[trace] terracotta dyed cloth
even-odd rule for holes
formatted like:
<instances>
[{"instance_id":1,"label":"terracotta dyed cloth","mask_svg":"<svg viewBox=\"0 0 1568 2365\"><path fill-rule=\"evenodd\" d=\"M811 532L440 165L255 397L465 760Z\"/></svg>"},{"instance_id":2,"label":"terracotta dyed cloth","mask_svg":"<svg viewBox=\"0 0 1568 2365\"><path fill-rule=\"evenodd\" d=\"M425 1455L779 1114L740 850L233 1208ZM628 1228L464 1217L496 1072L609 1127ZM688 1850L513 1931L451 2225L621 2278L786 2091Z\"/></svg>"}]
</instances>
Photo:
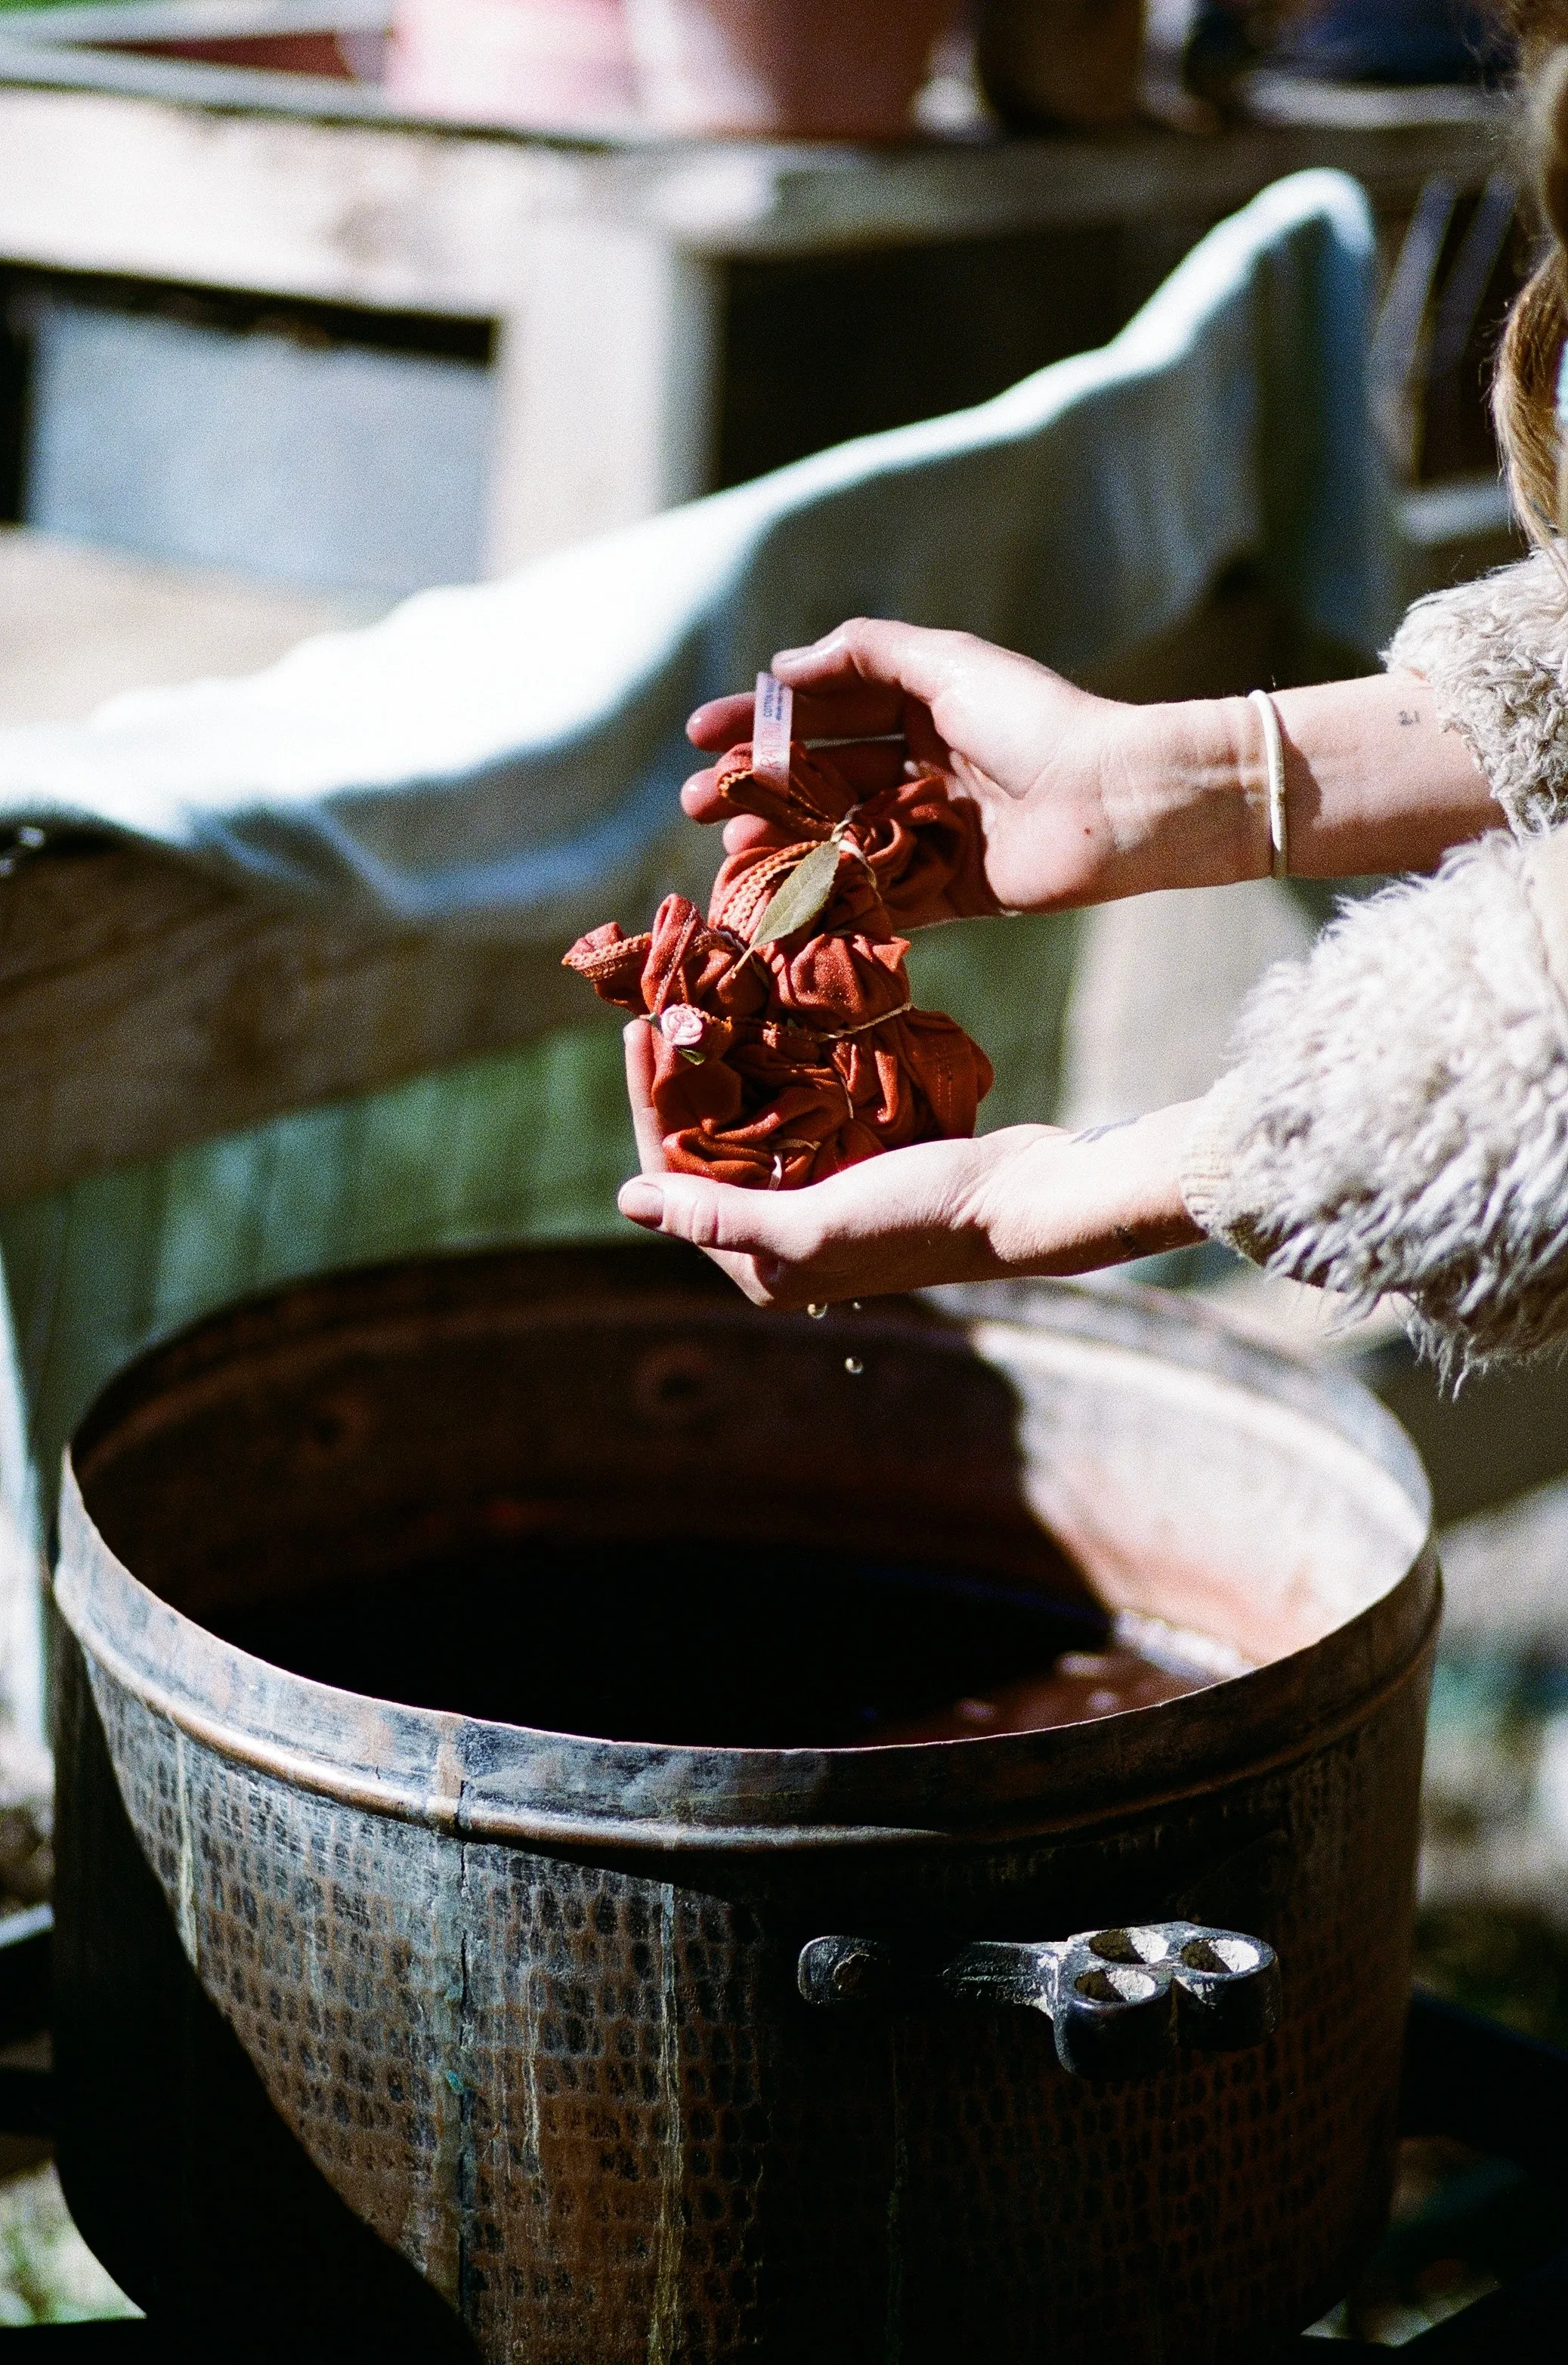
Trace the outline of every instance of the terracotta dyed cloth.
<instances>
[{"instance_id":1,"label":"terracotta dyed cloth","mask_svg":"<svg viewBox=\"0 0 1568 2365\"><path fill-rule=\"evenodd\" d=\"M734 812L753 813L790 833L790 842L727 857L717 876L707 919L684 896L666 897L648 933L628 938L613 922L583 936L564 958L607 1001L657 1026L654 1098L670 1168L752 1187L800 1187L893 1147L970 1134L993 1075L984 1054L949 1017L913 1009L899 923L929 905L945 883L975 860L972 810L949 803L935 774L909 779L861 801L829 761L794 742L787 790L752 773L749 744L734 749L719 768L719 794ZM772 898L814 848L835 838L839 862L824 905L791 935L755 941Z\"/></svg>"}]
</instances>

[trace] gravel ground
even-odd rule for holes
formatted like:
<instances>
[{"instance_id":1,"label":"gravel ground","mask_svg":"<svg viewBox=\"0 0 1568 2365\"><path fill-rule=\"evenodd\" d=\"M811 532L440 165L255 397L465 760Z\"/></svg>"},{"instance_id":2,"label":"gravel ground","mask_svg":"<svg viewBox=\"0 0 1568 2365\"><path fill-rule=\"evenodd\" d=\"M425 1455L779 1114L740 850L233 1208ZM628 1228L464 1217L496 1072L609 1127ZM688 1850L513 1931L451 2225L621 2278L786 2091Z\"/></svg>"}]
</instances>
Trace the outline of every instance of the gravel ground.
<instances>
[{"instance_id":1,"label":"gravel ground","mask_svg":"<svg viewBox=\"0 0 1568 2365\"><path fill-rule=\"evenodd\" d=\"M1540 2036L1568 2046L1568 1482L1558 1482L1448 1531L1441 1546L1449 1605L1428 1730L1418 1959L1420 1975L1440 1991Z\"/></svg>"},{"instance_id":2,"label":"gravel ground","mask_svg":"<svg viewBox=\"0 0 1568 2365\"><path fill-rule=\"evenodd\" d=\"M0 2329L135 2315L139 2313L100 2266L77 2232L67 2209L52 2164L46 2163L0 2183Z\"/></svg>"}]
</instances>

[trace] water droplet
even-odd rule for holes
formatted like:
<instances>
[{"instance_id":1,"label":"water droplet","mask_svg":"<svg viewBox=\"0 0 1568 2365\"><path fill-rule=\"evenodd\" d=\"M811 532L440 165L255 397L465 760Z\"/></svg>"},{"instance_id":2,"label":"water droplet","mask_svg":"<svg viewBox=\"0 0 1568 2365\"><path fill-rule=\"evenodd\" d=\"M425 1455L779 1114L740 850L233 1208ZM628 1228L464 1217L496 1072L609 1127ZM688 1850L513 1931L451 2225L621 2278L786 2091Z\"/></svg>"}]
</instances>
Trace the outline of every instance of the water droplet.
<instances>
[{"instance_id":1,"label":"water droplet","mask_svg":"<svg viewBox=\"0 0 1568 2365\"><path fill-rule=\"evenodd\" d=\"M808 1303L806 1309L809 1317L818 1321L824 1317L828 1309L825 1304L814 1303Z\"/></svg>"},{"instance_id":2,"label":"water droplet","mask_svg":"<svg viewBox=\"0 0 1568 2365\"><path fill-rule=\"evenodd\" d=\"M858 1313L864 1310L863 1301L855 1299L850 1302L852 1311Z\"/></svg>"},{"instance_id":3,"label":"water droplet","mask_svg":"<svg viewBox=\"0 0 1568 2365\"><path fill-rule=\"evenodd\" d=\"M851 1375L860 1375L864 1370L863 1362L857 1357L852 1355L846 1358L844 1369Z\"/></svg>"}]
</instances>

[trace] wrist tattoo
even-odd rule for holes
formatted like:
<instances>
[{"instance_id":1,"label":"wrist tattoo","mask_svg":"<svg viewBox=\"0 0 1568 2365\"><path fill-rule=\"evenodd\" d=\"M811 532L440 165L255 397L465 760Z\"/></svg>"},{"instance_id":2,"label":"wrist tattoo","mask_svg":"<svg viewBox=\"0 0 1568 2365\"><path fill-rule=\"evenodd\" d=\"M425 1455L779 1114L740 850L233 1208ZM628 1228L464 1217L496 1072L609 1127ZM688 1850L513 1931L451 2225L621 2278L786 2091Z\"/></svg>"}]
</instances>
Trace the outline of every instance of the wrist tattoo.
<instances>
[{"instance_id":1,"label":"wrist tattoo","mask_svg":"<svg viewBox=\"0 0 1568 2365\"><path fill-rule=\"evenodd\" d=\"M1095 1125L1083 1129L1070 1138L1074 1145L1082 1145L1092 1143L1117 1131L1128 1128L1139 1121L1136 1117L1128 1118Z\"/></svg>"}]
</instances>

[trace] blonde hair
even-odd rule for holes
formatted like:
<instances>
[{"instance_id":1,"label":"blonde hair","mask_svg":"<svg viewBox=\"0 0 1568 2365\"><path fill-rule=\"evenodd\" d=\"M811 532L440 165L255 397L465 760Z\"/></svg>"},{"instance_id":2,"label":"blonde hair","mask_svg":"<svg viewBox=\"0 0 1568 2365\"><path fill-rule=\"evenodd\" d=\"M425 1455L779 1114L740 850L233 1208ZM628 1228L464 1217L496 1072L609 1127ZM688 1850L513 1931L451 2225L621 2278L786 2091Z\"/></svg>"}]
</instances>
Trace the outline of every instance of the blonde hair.
<instances>
[{"instance_id":1,"label":"blonde hair","mask_svg":"<svg viewBox=\"0 0 1568 2365\"><path fill-rule=\"evenodd\" d=\"M1510 309L1497 355L1492 391L1493 414L1514 507L1526 532L1539 543L1568 531L1568 465L1556 418L1557 382L1568 330L1568 0L1505 0L1504 12L1519 39L1525 140L1531 175L1551 243Z\"/></svg>"}]
</instances>

